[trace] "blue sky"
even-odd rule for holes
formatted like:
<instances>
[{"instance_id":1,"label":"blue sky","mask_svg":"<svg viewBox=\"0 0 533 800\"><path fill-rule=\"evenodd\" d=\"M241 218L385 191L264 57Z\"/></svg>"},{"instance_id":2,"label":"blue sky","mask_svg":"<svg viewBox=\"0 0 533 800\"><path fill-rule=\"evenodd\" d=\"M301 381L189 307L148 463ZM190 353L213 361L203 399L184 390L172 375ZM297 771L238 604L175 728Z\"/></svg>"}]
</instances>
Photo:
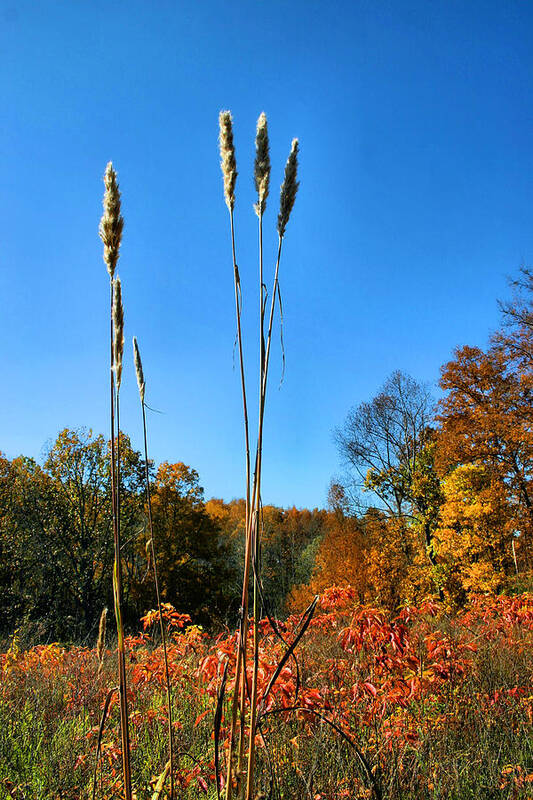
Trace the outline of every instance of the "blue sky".
<instances>
[{"instance_id":1,"label":"blue sky","mask_svg":"<svg viewBox=\"0 0 533 800\"><path fill-rule=\"evenodd\" d=\"M486 344L488 332L498 324L497 298L507 295L506 277L533 260L533 5L523 2L383 1L181 0L68 1L0 0L0 78L2 97L0 212L2 425L0 448L11 457L21 453L39 457L46 442L65 426L107 431L108 281L97 234L105 164L112 158L119 175L126 223L119 272L123 282L128 350L123 387L123 424L136 446L141 447L140 415L129 346L133 333L139 338L148 385L147 402L166 413L149 417L151 450L155 460L184 461L198 470L207 495L231 498L243 494L242 428L238 373L233 367L234 311L227 211L223 202L217 143L217 114L222 107L233 111L239 173L236 214L238 256L244 292L245 331L252 397L256 386L256 228L252 175L255 122L262 109L268 114L273 167L272 190L266 218L267 265L273 266L279 182L293 135L301 144L301 188L288 229L281 271L285 321L286 374L280 389L280 341L275 341L266 422L263 491L265 503L324 506L329 478L340 469L331 434L352 405L372 396L396 367L433 384L457 344Z\"/></svg>"}]
</instances>

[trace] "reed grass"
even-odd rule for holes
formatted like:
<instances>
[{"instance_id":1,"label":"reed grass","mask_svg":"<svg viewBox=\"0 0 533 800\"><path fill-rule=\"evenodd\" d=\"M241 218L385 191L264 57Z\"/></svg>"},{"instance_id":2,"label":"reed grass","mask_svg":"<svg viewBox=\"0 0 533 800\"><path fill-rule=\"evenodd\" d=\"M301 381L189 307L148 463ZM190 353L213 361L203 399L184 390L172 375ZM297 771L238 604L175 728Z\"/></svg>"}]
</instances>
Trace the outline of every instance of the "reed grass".
<instances>
[{"instance_id":1,"label":"reed grass","mask_svg":"<svg viewBox=\"0 0 533 800\"><path fill-rule=\"evenodd\" d=\"M244 702L245 680L241 680L244 662L248 621L248 590L251 554L250 505L250 448L248 411L241 317L241 288L239 271L236 260L234 215L235 195L235 188L237 173L233 133L232 117L230 111L221 111L219 115L219 139L225 201L229 211L236 317L244 427L245 451L246 496L245 515L245 554L237 648L237 658L231 717L226 785L226 800L230 800L234 771L233 763L236 733L237 717L240 711L240 728L244 733ZM239 692L241 692L241 702L239 708Z\"/></svg>"},{"instance_id":2,"label":"reed grass","mask_svg":"<svg viewBox=\"0 0 533 800\"><path fill-rule=\"evenodd\" d=\"M114 607L118 637L117 653L119 684L119 697L123 779L125 800L132 800L131 761L125 655L124 628L122 614L122 592L120 522L120 415L119 392L122 372L123 334L123 312L121 286L120 281L114 277L119 255L124 222L121 212L121 197L116 173L109 161L104 176L105 190L103 204L104 211L100 222L99 233L104 245L104 259L110 279L111 304L110 325L110 416L111 438L110 442L111 458L111 496L114 549L113 582Z\"/></svg>"},{"instance_id":3,"label":"reed grass","mask_svg":"<svg viewBox=\"0 0 533 800\"><path fill-rule=\"evenodd\" d=\"M267 118L263 112L257 122L255 148L254 179L257 197L254 207L259 227L259 359L258 427L253 479L250 475L250 455L248 409L242 335L240 294L241 288L235 253L235 228L234 221L235 191L237 172L231 112L223 110L219 116L219 140L225 199L230 218L231 248L234 272L237 330L244 415L246 478L245 552L243 572L241 615L236 648L236 667L230 725L225 800L231 800L235 788L235 797L252 800L254 791L256 737L258 722L259 625L262 596L260 574L261 522L261 483L264 421L269 362L275 309L278 302L281 311L281 295L279 287L279 272L283 239L297 193L298 140L294 138L285 169L285 176L281 189L278 219L278 245L267 333L265 337L267 295L264 277L263 221L269 189L271 169ZM249 587L251 577L253 589L253 647L252 684L248 715L246 707L247 694L246 655L248 636ZM247 718L249 731L247 753L245 757L245 735ZM238 726L239 744L236 762L234 754Z\"/></svg>"}]
</instances>

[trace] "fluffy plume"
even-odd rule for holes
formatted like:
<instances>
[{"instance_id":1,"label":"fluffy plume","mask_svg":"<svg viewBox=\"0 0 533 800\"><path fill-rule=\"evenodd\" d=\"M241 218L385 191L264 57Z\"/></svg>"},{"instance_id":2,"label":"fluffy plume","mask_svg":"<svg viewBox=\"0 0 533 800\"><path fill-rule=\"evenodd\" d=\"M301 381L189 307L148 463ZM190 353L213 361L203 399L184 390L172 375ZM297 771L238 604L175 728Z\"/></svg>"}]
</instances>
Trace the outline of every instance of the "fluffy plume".
<instances>
[{"instance_id":1,"label":"fluffy plume","mask_svg":"<svg viewBox=\"0 0 533 800\"><path fill-rule=\"evenodd\" d=\"M114 366L117 389L120 389L122 370L124 343L124 318L121 289L121 279L117 277L113 282L113 325L114 337L113 346Z\"/></svg>"},{"instance_id":2,"label":"fluffy plume","mask_svg":"<svg viewBox=\"0 0 533 800\"><path fill-rule=\"evenodd\" d=\"M281 187L280 202L280 211L278 217L278 231L280 238L283 238L288 221L294 205L296 195L299 185L297 178L298 157L299 147L298 139L293 139L290 153L285 168L285 174L284 181Z\"/></svg>"},{"instance_id":3,"label":"fluffy plume","mask_svg":"<svg viewBox=\"0 0 533 800\"><path fill-rule=\"evenodd\" d=\"M100 222L99 233L104 245L104 252L103 257L107 267L110 277L113 278L118 260L124 222L121 212L121 203L119 187L116 174L111 162L108 162L104 176L105 191L103 201L104 212Z\"/></svg>"},{"instance_id":4,"label":"fluffy plume","mask_svg":"<svg viewBox=\"0 0 533 800\"><path fill-rule=\"evenodd\" d=\"M260 216L264 213L269 190L270 168L270 161L267 119L264 111L258 118L255 144L256 148L256 154L254 170L254 177L256 192L257 190L258 200L254 207L257 215Z\"/></svg>"},{"instance_id":5,"label":"fluffy plume","mask_svg":"<svg viewBox=\"0 0 533 800\"><path fill-rule=\"evenodd\" d=\"M103 661L105 644L106 632L106 628L107 608L104 608L101 614L99 626L98 638L96 648L97 656L99 664L98 669L98 674L100 674L103 666Z\"/></svg>"},{"instance_id":6,"label":"fluffy plume","mask_svg":"<svg viewBox=\"0 0 533 800\"><path fill-rule=\"evenodd\" d=\"M219 141L221 161L221 167L224 180L224 193L226 205L231 212L233 210L235 202L235 187L237 176L235 153L233 138L232 117L230 111L221 111L219 115Z\"/></svg>"},{"instance_id":7,"label":"fluffy plume","mask_svg":"<svg viewBox=\"0 0 533 800\"><path fill-rule=\"evenodd\" d=\"M145 381L143 371L141 358L139 349L136 337L133 337L134 362L141 403L144 404L145 394Z\"/></svg>"}]
</instances>

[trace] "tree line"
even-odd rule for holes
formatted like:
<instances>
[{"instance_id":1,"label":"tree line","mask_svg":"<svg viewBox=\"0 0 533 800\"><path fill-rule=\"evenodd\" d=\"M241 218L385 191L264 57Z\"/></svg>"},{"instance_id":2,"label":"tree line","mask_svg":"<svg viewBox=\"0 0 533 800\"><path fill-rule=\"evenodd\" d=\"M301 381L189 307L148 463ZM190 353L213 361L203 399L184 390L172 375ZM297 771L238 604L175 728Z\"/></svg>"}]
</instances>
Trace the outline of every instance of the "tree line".
<instances>
[{"instance_id":1,"label":"tree line","mask_svg":"<svg viewBox=\"0 0 533 800\"><path fill-rule=\"evenodd\" d=\"M108 440L85 429L63 430L49 448L42 465L30 458L0 458L0 584L0 631L7 635L21 626L29 638L40 641L47 639L80 640L95 634L103 607L112 607L111 567L113 562L110 447ZM244 501L205 500L198 473L184 463L149 464L154 534L163 602L169 602L180 611L189 613L195 622L209 626L234 623L239 614L241 561L244 544ZM144 481L145 462L140 452L134 449L127 435L121 434L121 514L124 614L127 627L137 629L139 617L155 605ZM263 509L265 540L263 549L264 589L272 613L281 614L291 587L310 578L314 561L312 543L321 540L329 512L277 508L269 505Z\"/></svg>"},{"instance_id":2,"label":"tree line","mask_svg":"<svg viewBox=\"0 0 533 800\"><path fill-rule=\"evenodd\" d=\"M442 398L435 404L428 389L413 378L398 371L392 374L375 397L353 408L334 434L345 470L329 487L329 510L262 507L262 600L264 612L278 615L303 606L315 594L330 585L353 585L361 601L377 601L392 606L435 594L457 605L465 602L471 592L499 592L528 581L533 565L533 346L533 271L522 269L513 301L502 305L502 325L485 349L462 346L441 370ZM42 464L28 457L0 458L0 630L5 634L22 627L32 639L82 640L94 634L103 607L112 605L111 567L113 562L110 449L108 440L85 429L65 429L50 447ZM163 599L205 626L233 625L240 611L239 573L244 549L245 500L205 500L198 473L184 463L149 464L157 560ZM145 461L125 434L121 434L122 484L121 518L125 621L131 629L154 602L144 484Z\"/></svg>"}]
</instances>

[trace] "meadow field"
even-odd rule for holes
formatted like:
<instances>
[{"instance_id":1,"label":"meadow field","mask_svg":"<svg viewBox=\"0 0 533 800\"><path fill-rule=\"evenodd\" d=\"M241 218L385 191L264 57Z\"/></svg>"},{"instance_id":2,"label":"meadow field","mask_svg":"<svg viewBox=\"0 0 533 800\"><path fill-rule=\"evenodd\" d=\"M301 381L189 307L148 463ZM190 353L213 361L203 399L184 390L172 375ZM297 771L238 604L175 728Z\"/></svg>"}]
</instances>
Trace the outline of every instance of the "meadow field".
<instances>
[{"instance_id":1,"label":"meadow field","mask_svg":"<svg viewBox=\"0 0 533 800\"><path fill-rule=\"evenodd\" d=\"M300 644L297 659L288 658L272 684L272 677L297 632L301 617L294 615L272 627L268 619L261 622L257 797L341 800L348 798L516 800L533 796L533 598L528 593L511 597L473 597L467 609L451 617L439 603L429 601L391 614L377 608L356 604L350 588L333 588L324 592ZM113 650L48 644L20 650L15 639L0 659L0 797L75 800L92 796L99 726L108 691L116 679ZM163 613L169 636L168 655L173 694L173 724L176 753L176 796L182 798L217 798L215 756L220 762L222 790L231 714L231 690L227 691L217 724L217 704L224 676L230 688L235 674L235 635L209 636L184 616L165 606ZM146 614L139 634L126 638L133 791L138 800L167 795L155 786L167 763L167 721L164 660L157 638L156 611ZM111 699L100 745L95 796L108 799L123 797L117 693ZM248 666L248 682L251 689L252 667Z\"/></svg>"}]
</instances>

